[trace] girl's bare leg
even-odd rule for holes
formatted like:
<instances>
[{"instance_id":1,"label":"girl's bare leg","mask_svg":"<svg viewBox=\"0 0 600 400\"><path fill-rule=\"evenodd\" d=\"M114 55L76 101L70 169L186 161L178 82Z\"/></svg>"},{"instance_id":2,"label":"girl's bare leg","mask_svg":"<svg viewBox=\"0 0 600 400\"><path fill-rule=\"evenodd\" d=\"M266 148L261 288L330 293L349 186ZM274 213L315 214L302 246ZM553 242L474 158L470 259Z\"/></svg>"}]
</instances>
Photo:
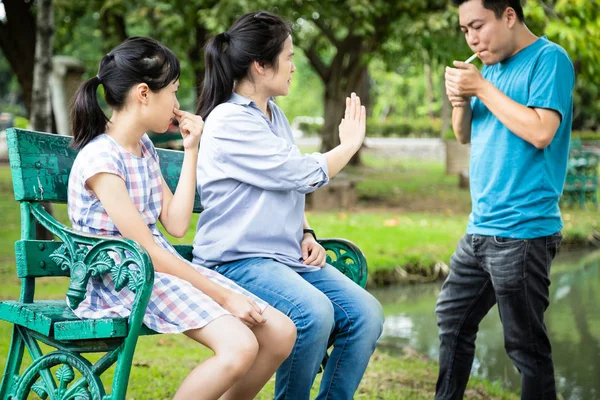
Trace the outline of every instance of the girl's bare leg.
<instances>
[{"instance_id":1,"label":"girl's bare leg","mask_svg":"<svg viewBox=\"0 0 600 400\"><path fill-rule=\"evenodd\" d=\"M259 345L259 349L258 354L253 364L247 373L232 386L223 396L223 400L238 400L253 399L273 375L282 362L288 357L293 348L296 338L296 328L293 322L289 318L279 311L269 306L262 314L267 320L266 323L253 327L252 330Z\"/></svg>"},{"instance_id":2,"label":"girl's bare leg","mask_svg":"<svg viewBox=\"0 0 600 400\"><path fill-rule=\"evenodd\" d=\"M254 333L243 323L233 316L227 315L216 319L201 329L196 329L185 332L186 335L211 349L215 354L192 370L184 380L174 396L175 400L217 400L238 381L245 376L256 360L259 349L259 345Z\"/></svg>"}]
</instances>

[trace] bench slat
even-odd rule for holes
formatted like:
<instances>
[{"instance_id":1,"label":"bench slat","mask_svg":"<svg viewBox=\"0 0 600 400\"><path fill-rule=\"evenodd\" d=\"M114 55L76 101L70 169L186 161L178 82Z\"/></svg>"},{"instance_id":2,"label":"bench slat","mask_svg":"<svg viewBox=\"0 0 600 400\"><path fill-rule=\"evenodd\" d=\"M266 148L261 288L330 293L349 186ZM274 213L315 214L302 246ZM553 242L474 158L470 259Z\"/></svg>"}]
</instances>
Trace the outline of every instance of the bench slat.
<instances>
[{"instance_id":1,"label":"bench slat","mask_svg":"<svg viewBox=\"0 0 600 400\"><path fill-rule=\"evenodd\" d=\"M63 270L49 257L63 242L53 241L25 240L15 241L15 249L17 276L20 278L31 278L53 276L61 276L66 277L70 276L69 271Z\"/></svg>"},{"instance_id":2,"label":"bench slat","mask_svg":"<svg viewBox=\"0 0 600 400\"><path fill-rule=\"evenodd\" d=\"M48 300L44 301L36 301L32 303L24 303L16 301L6 301L0 302L0 319L22 326L46 336L52 337L57 340L71 340L117 338L126 336L128 327L126 318L88 319L80 320L68 307L65 301L59 300Z\"/></svg>"},{"instance_id":3,"label":"bench slat","mask_svg":"<svg viewBox=\"0 0 600 400\"><path fill-rule=\"evenodd\" d=\"M126 337L128 329L127 319L123 318L114 319L92 319L69 321L62 321L54 323L54 338L57 340L76 340L94 338L111 338Z\"/></svg>"},{"instance_id":4,"label":"bench slat","mask_svg":"<svg viewBox=\"0 0 600 400\"><path fill-rule=\"evenodd\" d=\"M20 240L15 243L16 264L17 274L18 278L26 278L49 277L55 276L60 277L66 277L70 276L69 271L62 270L49 256L63 244L58 241L36 240ZM192 260L192 253L193 247L190 245L174 245L175 248L181 256L190 261Z\"/></svg>"}]
</instances>

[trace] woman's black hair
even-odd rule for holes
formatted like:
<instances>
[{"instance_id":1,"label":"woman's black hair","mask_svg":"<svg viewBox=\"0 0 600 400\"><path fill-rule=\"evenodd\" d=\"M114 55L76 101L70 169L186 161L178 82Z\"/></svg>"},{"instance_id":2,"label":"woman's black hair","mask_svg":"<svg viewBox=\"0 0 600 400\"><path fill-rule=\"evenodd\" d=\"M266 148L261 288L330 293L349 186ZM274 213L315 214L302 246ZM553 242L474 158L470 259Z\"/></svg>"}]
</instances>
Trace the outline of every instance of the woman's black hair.
<instances>
[{"instance_id":1,"label":"woman's black hair","mask_svg":"<svg viewBox=\"0 0 600 400\"><path fill-rule=\"evenodd\" d=\"M124 108L129 90L135 85L141 83L146 83L151 91L158 92L180 77L180 62L173 52L161 43L153 39L144 37L132 37L123 42L104 56L100 62L99 71L97 75L82 84L78 89L74 99L71 114L73 138L71 145L76 149L80 149L97 136L105 131L108 120L97 101L97 89L101 83L104 88L105 100L109 106L115 110Z\"/></svg>"},{"instance_id":2,"label":"woman's black hair","mask_svg":"<svg viewBox=\"0 0 600 400\"><path fill-rule=\"evenodd\" d=\"M215 107L229 99L233 91L234 82L246 77L253 62L256 61L262 64L277 68L278 57L283 48L285 40L292 34L291 25L279 16L263 11L243 15L225 32L219 34L209 40L205 48L205 60L206 70L202 89L196 113L205 119Z\"/></svg>"}]
</instances>

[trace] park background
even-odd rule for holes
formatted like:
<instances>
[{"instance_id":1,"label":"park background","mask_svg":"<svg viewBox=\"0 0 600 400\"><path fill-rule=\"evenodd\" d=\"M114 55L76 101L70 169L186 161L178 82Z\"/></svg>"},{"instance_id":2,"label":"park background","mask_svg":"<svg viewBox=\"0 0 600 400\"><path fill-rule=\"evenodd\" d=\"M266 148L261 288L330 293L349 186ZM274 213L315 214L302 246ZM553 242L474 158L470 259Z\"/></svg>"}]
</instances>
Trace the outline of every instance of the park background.
<instances>
[{"instance_id":1,"label":"park background","mask_svg":"<svg viewBox=\"0 0 600 400\"><path fill-rule=\"evenodd\" d=\"M275 100L289 118L299 147L305 152L327 151L338 143L337 126L343 113L344 97L355 90L368 108L368 137L358 157L331 185L308 197L308 218L319 237L344 237L359 245L368 259L370 277L367 288L383 303L386 314L385 330L356 398L367 399L426 399L433 398L438 340L433 308L454 247L464 232L470 207L468 187L468 146L457 145L450 124L451 108L444 93L444 67L472 55L458 27L457 10L446 1L412 0L390 2L383 0L292 0L266 1L214 0L132 1L110 0L1 0L0 9L0 130L12 126L68 134L68 99L77 82L95 76L100 58L128 36L152 36L169 46L182 60L180 108L193 112L204 72L202 47L209 37L226 29L242 13L263 9L282 15L293 23L296 67L289 96ZM566 198L562 208L565 240L552 271L551 304L546 320L553 344L559 394L564 399L600 399L600 245L600 214L593 198L598 186L582 200ZM595 0L528 0L525 4L525 18L531 31L558 43L568 51L575 66L577 82L574 95L573 160L585 153L600 154L600 4ZM134 361L128 399L164 399L171 397L185 374L210 353L181 336L141 337ZM500 321L495 307L480 327L473 376L466 399L518 398L519 377L504 351ZM2 226L0 233L0 300L19 298L20 281L16 278L13 247L20 234L19 207L14 201L3 133L0 145L0 211ZM66 281L55 278L42 281L36 292L39 298L64 299ZM0 321L0 368L4 369L12 326ZM159 146L178 147L175 135L153 136ZM67 223L66 208L59 205L53 210L58 219ZM173 242L191 243L195 226L194 220L186 237ZM272 381L260 394L266 400L272 393Z\"/></svg>"}]
</instances>

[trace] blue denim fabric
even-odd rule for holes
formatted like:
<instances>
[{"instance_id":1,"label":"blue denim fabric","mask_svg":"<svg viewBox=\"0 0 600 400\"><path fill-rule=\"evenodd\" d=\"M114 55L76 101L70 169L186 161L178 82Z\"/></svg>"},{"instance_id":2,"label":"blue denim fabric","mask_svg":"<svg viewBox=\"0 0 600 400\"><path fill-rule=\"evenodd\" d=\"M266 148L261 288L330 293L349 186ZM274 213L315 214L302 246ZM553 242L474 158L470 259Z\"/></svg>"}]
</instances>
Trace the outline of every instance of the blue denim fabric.
<instances>
[{"instance_id":1,"label":"blue denim fabric","mask_svg":"<svg viewBox=\"0 0 600 400\"><path fill-rule=\"evenodd\" d=\"M290 356L279 368L276 376L275 399L282 400L309 399L310 389L317 374L329 343L334 346L323 374L318 399L351 400L358 387L383 327L383 310L378 301L370 294L329 264L315 272L298 273L285 265L270 259L250 258L218 266L215 270L242 286L291 318L297 327L297 340Z\"/></svg>"},{"instance_id":2,"label":"blue denim fabric","mask_svg":"<svg viewBox=\"0 0 600 400\"><path fill-rule=\"evenodd\" d=\"M463 237L451 259L451 271L442 288L436 307L436 311L440 335L440 370L436 388L436 399L462 399L472 366L479 323L496 302L504 329L504 342L507 353L521 374L522 399L556 399L554 368L551 353L551 346L544 322L544 313L549 304L550 266L562 238L560 232L549 236L526 240L468 234Z\"/></svg>"}]
</instances>

